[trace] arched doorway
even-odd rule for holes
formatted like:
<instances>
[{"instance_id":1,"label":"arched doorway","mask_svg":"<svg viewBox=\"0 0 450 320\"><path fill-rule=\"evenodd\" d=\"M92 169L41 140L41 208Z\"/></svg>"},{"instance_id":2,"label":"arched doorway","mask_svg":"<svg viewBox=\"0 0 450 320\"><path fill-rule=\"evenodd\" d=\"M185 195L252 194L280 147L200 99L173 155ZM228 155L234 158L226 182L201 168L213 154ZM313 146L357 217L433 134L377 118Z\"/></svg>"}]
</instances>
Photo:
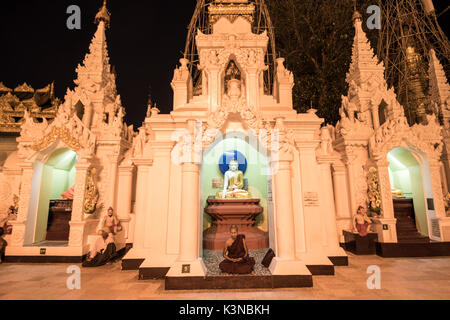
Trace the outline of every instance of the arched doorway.
<instances>
[{"instance_id":1,"label":"arched doorway","mask_svg":"<svg viewBox=\"0 0 450 320\"><path fill-rule=\"evenodd\" d=\"M263 208L262 212L256 216L256 221L255 225L261 235L265 234L266 240L261 239L248 245L250 251L259 254L265 253L269 247L274 247L273 222L272 181L269 159L269 156L266 150L260 147L256 137L240 132L229 132L218 139L208 148L204 151L203 156L201 174L201 204L200 208L201 212L201 254L207 268L210 272L209 264L217 266L222 259L222 252L225 242L217 242L217 246L213 248L210 243L206 244L206 236L213 226L214 218L203 210L208 206L208 200L214 199L217 194L222 191L223 185L223 166L227 166L228 160L235 158L240 164L239 170L245 170L244 175L244 189L250 193L252 199L259 199L259 205ZM241 169L244 161L246 165L246 169ZM246 235L249 243L251 238ZM242 233L246 234L245 229Z\"/></svg>"},{"instance_id":2,"label":"arched doorway","mask_svg":"<svg viewBox=\"0 0 450 320\"><path fill-rule=\"evenodd\" d=\"M432 188L430 174L428 163L426 156L418 153L412 153L408 148L399 147L391 150L387 156L389 163L389 174L393 197L394 209L394 214L397 221L397 232L398 242L408 242L427 241L430 234L430 211L434 211Z\"/></svg>"},{"instance_id":3,"label":"arched doorway","mask_svg":"<svg viewBox=\"0 0 450 320\"><path fill-rule=\"evenodd\" d=\"M75 164L77 161L77 156L75 152L67 148L63 148L53 151L45 163L38 161L35 165L35 174L33 178L33 188L30 201L36 205L31 207L29 214L30 221L27 225L27 234L28 242L35 243L40 243L44 241L68 241L69 235L69 224L71 216L72 200L62 200L63 193L71 190L75 183L75 177L76 173Z\"/></svg>"}]
</instances>

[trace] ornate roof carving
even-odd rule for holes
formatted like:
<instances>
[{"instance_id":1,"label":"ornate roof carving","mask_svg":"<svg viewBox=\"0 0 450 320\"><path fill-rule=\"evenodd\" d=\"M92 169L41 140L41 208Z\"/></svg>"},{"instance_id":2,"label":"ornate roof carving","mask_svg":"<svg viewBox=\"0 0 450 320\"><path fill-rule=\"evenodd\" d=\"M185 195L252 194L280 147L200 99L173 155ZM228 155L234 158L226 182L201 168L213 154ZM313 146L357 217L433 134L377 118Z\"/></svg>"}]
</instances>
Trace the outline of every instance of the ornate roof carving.
<instances>
[{"instance_id":1,"label":"ornate roof carving","mask_svg":"<svg viewBox=\"0 0 450 320\"><path fill-rule=\"evenodd\" d=\"M9 88L4 85L3 82L0 82L0 94L3 93L12 92L12 89Z\"/></svg>"},{"instance_id":2,"label":"ornate roof carving","mask_svg":"<svg viewBox=\"0 0 450 320\"><path fill-rule=\"evenodd\" d=\"M13 94L11 89L9 89L0 82L0 133L19 133L24 119L25 112L29 112L31 118L33 118L35 122L51 121L55 118L60 102L60 100L54 96L54 85L50 84L44 88L35 90L26 83L19 86L15 89Z\"/></svg>"},{"instance_id":3,"label":"ornate roof carving","mask_svg":"<svg viewBox=\"0 0 450 320\"><path fill-rule=\"evenodd\" d=\"M209 8L210 23L213 24L215 23L223 17L224 17L233 23L238 17L242 17L252 23L254 18L255 8L254 4L249 2L248 0L216 0Z\"/></svg>"},{"instance_id":4,"label":"ornate roof carving","mask_svg":"<svg viewBox=\"0 0 450 320\"><path fill-rule=\"evenodd\" d=\"M15 88L14 91L20 93L30 93L34 92L34 89L25 82L23 84Z\"/></svg>"}]
</instances>

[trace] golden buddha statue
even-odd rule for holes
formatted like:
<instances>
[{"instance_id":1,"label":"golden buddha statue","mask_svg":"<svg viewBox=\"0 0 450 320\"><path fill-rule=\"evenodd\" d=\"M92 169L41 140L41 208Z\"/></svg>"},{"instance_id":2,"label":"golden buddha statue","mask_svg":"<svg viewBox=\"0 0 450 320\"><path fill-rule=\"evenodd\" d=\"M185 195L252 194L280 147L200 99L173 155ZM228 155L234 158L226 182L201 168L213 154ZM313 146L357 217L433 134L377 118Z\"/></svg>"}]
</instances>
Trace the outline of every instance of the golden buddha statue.
<instances>
[{"instance_id":1,"label":"golden buddha statue","mask_svg":"<svg viewBox=\"0 0 450 320\"><path fill-rule=\"evenodd\" d=\"M232 160L229 164L229 170L225 173L224 178L223 191L217 194L216 198L221 199L247 199L252 197L249 192L243 189L244 185L244 175L242 171L238 170L239 164L237 160Z\"/></svg>"}]
</instances>

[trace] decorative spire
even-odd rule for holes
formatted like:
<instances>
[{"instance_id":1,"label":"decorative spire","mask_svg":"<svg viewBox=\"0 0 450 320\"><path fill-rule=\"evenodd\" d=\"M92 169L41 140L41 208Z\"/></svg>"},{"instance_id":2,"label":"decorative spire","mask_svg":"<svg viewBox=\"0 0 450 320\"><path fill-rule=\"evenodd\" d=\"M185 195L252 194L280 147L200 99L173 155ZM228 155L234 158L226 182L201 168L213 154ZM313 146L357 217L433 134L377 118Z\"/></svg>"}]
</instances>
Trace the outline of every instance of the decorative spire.
<instances>
[{"instance_id":1,"label":"decorative spire","mask_svg":"<svg viewBox=\"0 0 450 320\"><path fill-rule=\"evenodd\" d=\"M371 75L385 82L384 77L384 67L382 63L379 63L371 47L368 39L362 27L362 16L356 9L353 17L355 32L352 54L352 61L349 72L347 75L347 82L355 81L358 85L362 78L366 79L369 77L362 77L362 74Z\"/></svg>"},{"instance_id":2,"label":"decorative spire","mask_svg":"<svg viewBox=\"0 0 450 320\"><path fill-rule=\"evenodd\" d=\"M354 8L353 21L358 20L362 21L362 16L358 10L357 9L357 0L353 0L354 6Z\"/></svg>"},{"instance_id":3,"label":"decorative spire","mask_svg":"<svg viewBox=\"0 0 450 320\"><path fill-rule=\"evenodd\" d=\"M450 97L450 87L447 80L445 73L441 64L437 57L435 52L432 48L429 53L430 57L429 58L429 70L430 86L430 90L432 101L440 105L446 102L447 98Z\"/></svg>"},{"instance_id":4,"label":"decorative spire","mask_svg":"<svg viewBox=\"0 0 450 320\"><path fill-rule=\"evenodd\" d=\"M107 8L107 2L108 1L104 0L102 8L100 9L95 18L95 23L98 24L102 21L104 22L106 27L108 28L110 25L111 17L110 13Z\"/></svg>"}]
</instances>

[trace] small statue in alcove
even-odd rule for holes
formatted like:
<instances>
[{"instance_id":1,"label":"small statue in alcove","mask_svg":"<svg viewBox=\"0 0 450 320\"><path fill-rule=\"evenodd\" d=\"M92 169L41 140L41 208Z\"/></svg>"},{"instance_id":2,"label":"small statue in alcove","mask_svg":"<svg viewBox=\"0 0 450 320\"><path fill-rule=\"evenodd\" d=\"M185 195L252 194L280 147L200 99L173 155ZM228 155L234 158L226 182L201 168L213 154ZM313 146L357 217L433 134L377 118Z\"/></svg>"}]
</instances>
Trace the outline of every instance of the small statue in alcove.
<instances>
[{"instance_id":1,"label":"small statue in alcove","mask_svg":"<svg viewBox=\"0 0 450 320\"><path fill-rule=\"evenodd\" d=\"M371 219L367 216L367 211L363 206L359 206L357 210L357 212L354 216L352 221L353 223L354 232L359 234L359 235L363 237L367 236L370 231L370 227L372 223Z\"/></svg>"},{"instance_id":2,"label":"small statue in alcove","mask_svg":"<svg viewBox=\"0 0 450 320\"><path fill-rule=\"evenodd\" d=\"M226 82L233 79L240 80L241 80L241 73L239 69L236 65L236 63L232 60L231 60L227 68L225 75L225 82Z\"/></svg>"},{"instance_id":3,"label":"small statue in alcove","mask_svg":"<svg viewBox=\"0 0 450 320\"><path fill-rule=\"evenodd\" d=\"M98 232L101 236L102 232L106 232L109 234L113 233L111 234L115 235L118 232L122 230L119 219L114 215L114 211L112 207L111 206L108 210L107 214L105 215L101 221L100 226L98 229Z\"/></svg>"}]
</instances>

